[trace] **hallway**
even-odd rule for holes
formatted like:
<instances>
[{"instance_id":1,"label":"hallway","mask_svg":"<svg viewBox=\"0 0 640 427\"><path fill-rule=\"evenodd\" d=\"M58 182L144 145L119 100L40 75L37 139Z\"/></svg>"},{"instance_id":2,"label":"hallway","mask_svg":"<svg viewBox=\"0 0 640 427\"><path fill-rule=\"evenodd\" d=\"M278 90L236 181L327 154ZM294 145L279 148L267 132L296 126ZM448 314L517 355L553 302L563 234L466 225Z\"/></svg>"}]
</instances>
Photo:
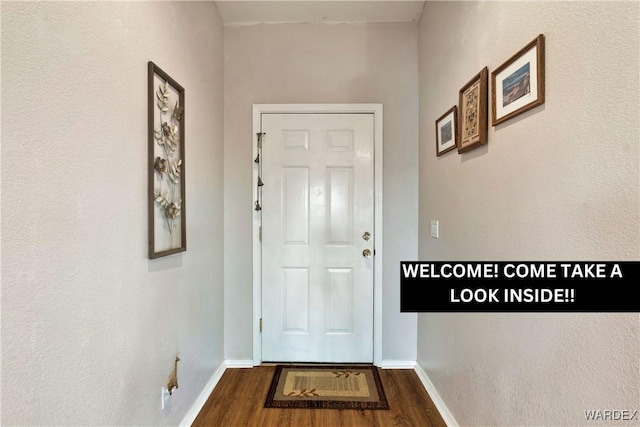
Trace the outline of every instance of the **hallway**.
<instances>
[{"instance_id":1,"label":"hallway","mask_svg":"<svg viewBox=\"0 0 640 427\"><path fill-rule=\"evenodd\" d=\"M262 408L276 366L263 366L246 369L227 369L193 424L194 427L212 426L221 427L287 427L307 427L316 426L337 427L341 426L358 427L391 427L395 426L420 427L446 427L445 423L413 370L378 369L391 410L355 410Z\"/></svg>"}]
</instances>

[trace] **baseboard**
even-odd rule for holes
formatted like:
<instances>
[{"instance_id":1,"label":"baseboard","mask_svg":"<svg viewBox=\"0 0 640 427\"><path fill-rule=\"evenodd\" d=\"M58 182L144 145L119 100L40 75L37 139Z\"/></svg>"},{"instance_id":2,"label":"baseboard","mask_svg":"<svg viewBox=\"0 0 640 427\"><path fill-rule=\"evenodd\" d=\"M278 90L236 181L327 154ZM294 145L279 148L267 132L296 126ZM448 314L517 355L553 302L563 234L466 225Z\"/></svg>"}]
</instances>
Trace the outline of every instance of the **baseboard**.
<instances>
[{"instance_id":1,"label":"baseboard","mask_svg":"<svg viewBox=\"0 0 640 427\"><path fill-rule=\"evenodd\" d=\"M226 362L223 361L220 366L216 369L200 394L190 409L185 416L180 424L180 426L188 427L192 425L198 415L219 381L227 367Z\"/></svg>"},{"instance_id":2,"label":"baseboard","mask_svg":"<svg viewBox=\"0 0 640 427\"><path fill-rule=\"evenodd\" d=\"M383 360L378 366L379 368L384 369L415 369L416 361L398 360Z\"/></svg>"},{"instance_id":3,"label":"baseboard","mask_svg":"<svg viewBox=\"0 0 640 427\"><path fill-rule=\"evenodd\" d=\"M439 395L435 387L422 367L419 363L415 363L415 371L440 414L448 427L457 427L459 426L455 419Z\"/></svg>"},{"instance_id":4,"label":"baseboard","mask_svg":"<svg viewBox=\"0 0 640 427\"><path fill-rule=\"evenodd\" d=\"M254 367L254 363L253 360L225 360L225 364L227 368L250 368Z\"/></svg>"}]
</instances>

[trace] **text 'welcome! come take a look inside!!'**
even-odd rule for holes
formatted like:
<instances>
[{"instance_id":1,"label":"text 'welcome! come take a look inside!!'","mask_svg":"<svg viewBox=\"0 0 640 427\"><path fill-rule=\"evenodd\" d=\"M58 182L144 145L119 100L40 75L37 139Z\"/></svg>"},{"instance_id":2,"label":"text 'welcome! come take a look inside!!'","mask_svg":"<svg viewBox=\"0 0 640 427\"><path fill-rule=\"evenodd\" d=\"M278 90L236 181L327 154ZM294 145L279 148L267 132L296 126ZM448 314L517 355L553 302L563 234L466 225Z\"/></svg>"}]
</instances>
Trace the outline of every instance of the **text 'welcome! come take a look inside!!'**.
<instances>
[{"instance_id":1,"label":"text 'welcome! come take a look inside!!'","mask_svg":"<svg viewBox=\"0 0 640 427\"><path fill-rule=\"evenodd\" d=\"M401 262L401 312L640 312L640 301L631 294L640 276L640 262Z\"/></svg>"}]
</instances>

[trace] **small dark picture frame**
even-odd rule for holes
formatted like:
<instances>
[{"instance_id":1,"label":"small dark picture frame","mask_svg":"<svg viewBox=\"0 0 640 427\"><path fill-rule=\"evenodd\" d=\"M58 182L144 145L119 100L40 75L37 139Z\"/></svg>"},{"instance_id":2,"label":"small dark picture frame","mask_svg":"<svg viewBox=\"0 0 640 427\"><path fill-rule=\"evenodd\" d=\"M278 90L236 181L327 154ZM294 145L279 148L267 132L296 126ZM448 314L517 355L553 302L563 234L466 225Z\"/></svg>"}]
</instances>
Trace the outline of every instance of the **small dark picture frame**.
<instances>
[{"instance_id":1,"label":"small dark picture frame","mask_svg":"<svg viewBox=\"0 0 640 427\"><path fill-rule=\"evenodd\" d=\"M458 152L463 153L487 142L488 106L487 98L488 90L488 68L484 67L481 71L472 78L459 92L459 113L460 119Z\"/></svg>"},{"instance_id":2,"label":"small dark picture frame","mask_svg":"<svg viewBox=\"0 0 640 427\"><path fill-rule=\"evenodd\" d=\"M436 155L440 156L456 148L458 144L458 131L457 108L455 105L436 120Z\"/></svg>"},{"instance_id":3,"label":"small dark picture frame","mask_svg":"<svg viewBox=\"0 0 640 427\"><path fill-rule=\"evenodd\" d=\"M541 34L492 72L491 81L492 126L495 126L537 106L544 104L545 100L545 35Z\"/></svg>"}]
</instances>

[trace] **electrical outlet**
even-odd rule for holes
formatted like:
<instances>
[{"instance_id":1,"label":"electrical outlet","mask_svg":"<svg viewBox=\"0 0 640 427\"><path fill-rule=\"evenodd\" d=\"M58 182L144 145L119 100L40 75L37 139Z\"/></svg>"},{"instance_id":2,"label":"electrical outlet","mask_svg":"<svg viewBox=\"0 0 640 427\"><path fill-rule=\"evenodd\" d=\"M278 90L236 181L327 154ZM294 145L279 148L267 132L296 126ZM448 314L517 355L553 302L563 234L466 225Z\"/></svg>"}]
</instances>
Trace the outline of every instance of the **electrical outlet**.
<instances>
[{"instance_id":1,"label":"electrical outlet","mask_svg":"<svg viewBox=\"0 0 640 427\"><path fill-rule=\"evenodd\" d=\"M161 409L164 410L167 403L171 395L170 395L168 390L166 387L162 387L161 390Z\"/></svg>"},{"instance_id":2,"label":"electrical outlet","mask_svg":"<svg viewBox=\"0 0 640 427\"><path fill-rule=\"evenodd\" d=\"M438 239L439 237L439 221L437 220L431 220L431 226L430 233L431 237Z\"/></svg>"}]
</instances>

